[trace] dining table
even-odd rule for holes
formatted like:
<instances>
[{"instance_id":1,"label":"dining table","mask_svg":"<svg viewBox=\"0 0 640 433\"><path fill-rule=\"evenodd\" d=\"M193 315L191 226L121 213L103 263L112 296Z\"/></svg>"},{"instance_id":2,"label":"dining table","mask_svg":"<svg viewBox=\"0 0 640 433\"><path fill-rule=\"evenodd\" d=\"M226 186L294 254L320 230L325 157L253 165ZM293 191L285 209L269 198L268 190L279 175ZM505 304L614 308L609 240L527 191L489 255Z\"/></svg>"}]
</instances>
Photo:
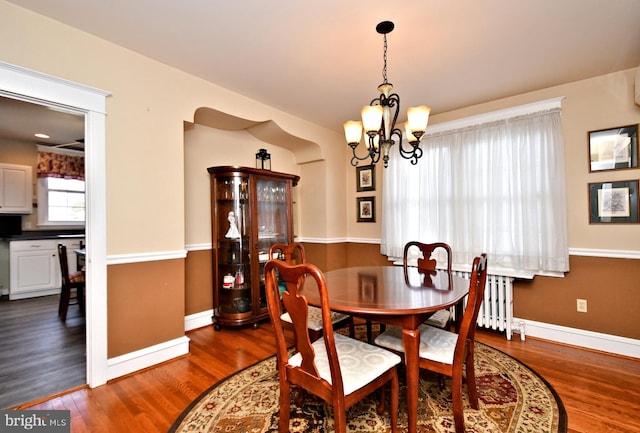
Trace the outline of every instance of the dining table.
<instances>
[{"instance_id":1,"label":"dining table","mask_svg":"<svg viewBox=\"0 0 640 433\"><path fill-rule=\"evenodd\" d=\"M368 320L402 328L406 377L408 424L408 432L415 433L417 429L420 331L418 327L436 311L452 307L456 308L455 317L462 317L463 299L468 294L469 280L444 270L426 271L413 267L391 266L359 266L332 270L324 273L328 295L329 305L332 310L348 314ZM314 278L305 278L301 292L311 305L319 306L320 302L318 290Z\"/></svg>"},{"instance_id":2,"label":"dining table","mask_svg":"<svg viewBox=\"0 0 640 433\"><path fill-rule=\"evenodd\" d=\"M82 271L83 272L85 271L86 255L86 247L82 246L82 243L80 248L73 250L76 255L76 266L78 271Z\"/></svg>"}]
</instances>

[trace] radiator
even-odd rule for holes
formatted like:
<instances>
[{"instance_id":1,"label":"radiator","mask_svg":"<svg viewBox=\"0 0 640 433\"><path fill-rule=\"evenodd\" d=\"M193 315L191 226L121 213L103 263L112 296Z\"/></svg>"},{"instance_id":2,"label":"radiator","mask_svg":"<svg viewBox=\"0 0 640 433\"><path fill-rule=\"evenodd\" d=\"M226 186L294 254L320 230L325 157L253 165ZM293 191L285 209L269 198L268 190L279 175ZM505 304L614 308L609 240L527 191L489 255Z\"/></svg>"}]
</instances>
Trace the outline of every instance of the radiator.
<instances>
[{"instance_id":1,"label":"radiator","mask_svg":"<svg viewBox=\"0 0 640 433\"><path fill-rule=\"evenodd\" d=\"M477 323L479 327L505 332L507 340L511 340L514 328L513 317L513 277L497 275L487 275L487 283L485 289L484 298L478 314ZM454 275L469 279L471 273L462 271L453 271ZM515 324L519 331L522 340L525 339L523 324Z\"/></svg>"}]
</instances>

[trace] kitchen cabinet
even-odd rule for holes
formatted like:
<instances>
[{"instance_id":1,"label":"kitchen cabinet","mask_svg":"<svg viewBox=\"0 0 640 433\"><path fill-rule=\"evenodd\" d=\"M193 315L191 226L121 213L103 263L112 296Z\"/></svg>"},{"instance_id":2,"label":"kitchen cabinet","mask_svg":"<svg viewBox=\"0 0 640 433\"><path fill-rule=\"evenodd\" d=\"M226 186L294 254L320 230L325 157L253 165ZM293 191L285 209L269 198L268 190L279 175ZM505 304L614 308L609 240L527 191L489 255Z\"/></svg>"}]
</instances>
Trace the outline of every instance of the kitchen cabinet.
<instances>
[{"instance_id":1,"label":"kitchen cabinet","mask_svg":"<svg viewBox=\"0 0 640 433\"><path fill-rule=\"evenodd\" d=\"M212 259L213 289L213 325L217 331L222 326L238 326L250 324L257 328L259 321L268 318L264 278L264 266L268 259L269 247L275 243L289 243L293 241L293 221L292 198L293 189L300 176L251 168L226 166L209 168L211 187Z\"/></svg>"},{"instance_id":2,"label":"kitchen cabinet","mask_svg":"<svg viewBox=\"0 0 640 433\"><path fill-rule=\"evenodd\" d=\"M67 258L70 273L77 272L77 260L74 250L80 248L81 242L84 243L84 239L73 239L50 239L14 241L9 242L9 299L13 300L41 296L51 295L60 293L62 283L60 265L57 250L58 243L64 244L67 248Z\"/></svg>"},{"instance_id":3,"label":"kitchen cabinet","mask_svg":"<svg viewBox=\"0 0 640 433\"><path fill-rule=\"evenodd\" d=\"M19 165L0 163L0 213L6 214L10 213L17 214L28 214L32 213L33 205L32 192L33 194L32 177L32 167Z\"/></svg>"},{"instance_id":4,"label":"kitchen cabinet","mask_svg":"<svg viewBox=\"0 0 640 433\"><path fill-rule=\"evenodd\" d=\"M9 299L12 300L60 293L60 274L56 251L57 241L53 240L30 240L26 241L10 241L10 278Z\"/></svg>"}]
</instances>

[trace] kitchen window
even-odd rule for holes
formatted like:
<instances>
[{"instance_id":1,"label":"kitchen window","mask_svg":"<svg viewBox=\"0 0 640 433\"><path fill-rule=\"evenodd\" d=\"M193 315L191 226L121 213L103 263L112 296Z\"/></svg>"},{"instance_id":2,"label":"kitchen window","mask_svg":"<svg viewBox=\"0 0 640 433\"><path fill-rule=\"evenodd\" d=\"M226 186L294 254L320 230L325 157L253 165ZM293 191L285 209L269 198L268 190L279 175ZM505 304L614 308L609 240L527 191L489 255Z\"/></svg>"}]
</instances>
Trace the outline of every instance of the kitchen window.
<instances>
[{"instance_id":1,"label":"kitchen window","mask_svg":"<svg viewBox=\"0 0 640 433\"><path fill-rule=\"evenodd\" d=\"M41 226L76 226L83 227L85 223L85 182L84 180L47 177L38 179L38 224Z\"/></svg>"}]
</instances>

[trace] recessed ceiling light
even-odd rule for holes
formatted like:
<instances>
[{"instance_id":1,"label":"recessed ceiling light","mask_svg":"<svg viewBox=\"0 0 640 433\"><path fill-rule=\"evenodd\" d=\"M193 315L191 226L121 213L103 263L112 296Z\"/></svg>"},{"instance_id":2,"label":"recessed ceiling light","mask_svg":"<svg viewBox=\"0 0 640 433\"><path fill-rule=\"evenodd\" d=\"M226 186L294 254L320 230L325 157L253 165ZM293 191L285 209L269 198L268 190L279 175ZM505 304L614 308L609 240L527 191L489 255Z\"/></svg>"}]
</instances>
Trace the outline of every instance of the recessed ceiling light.
<instances>
[{"instance_id":1,"label":"recessed ceiling light","mask_svg":"<svg viewBox=\"0 0 640 433\"><path fill-rule=\"evenodd\" d=\"M48 139L51 137L47 135L42 133L37 133L33 135L37 136L36 137L44 139Z\"/></svg>"}]
</instances>

